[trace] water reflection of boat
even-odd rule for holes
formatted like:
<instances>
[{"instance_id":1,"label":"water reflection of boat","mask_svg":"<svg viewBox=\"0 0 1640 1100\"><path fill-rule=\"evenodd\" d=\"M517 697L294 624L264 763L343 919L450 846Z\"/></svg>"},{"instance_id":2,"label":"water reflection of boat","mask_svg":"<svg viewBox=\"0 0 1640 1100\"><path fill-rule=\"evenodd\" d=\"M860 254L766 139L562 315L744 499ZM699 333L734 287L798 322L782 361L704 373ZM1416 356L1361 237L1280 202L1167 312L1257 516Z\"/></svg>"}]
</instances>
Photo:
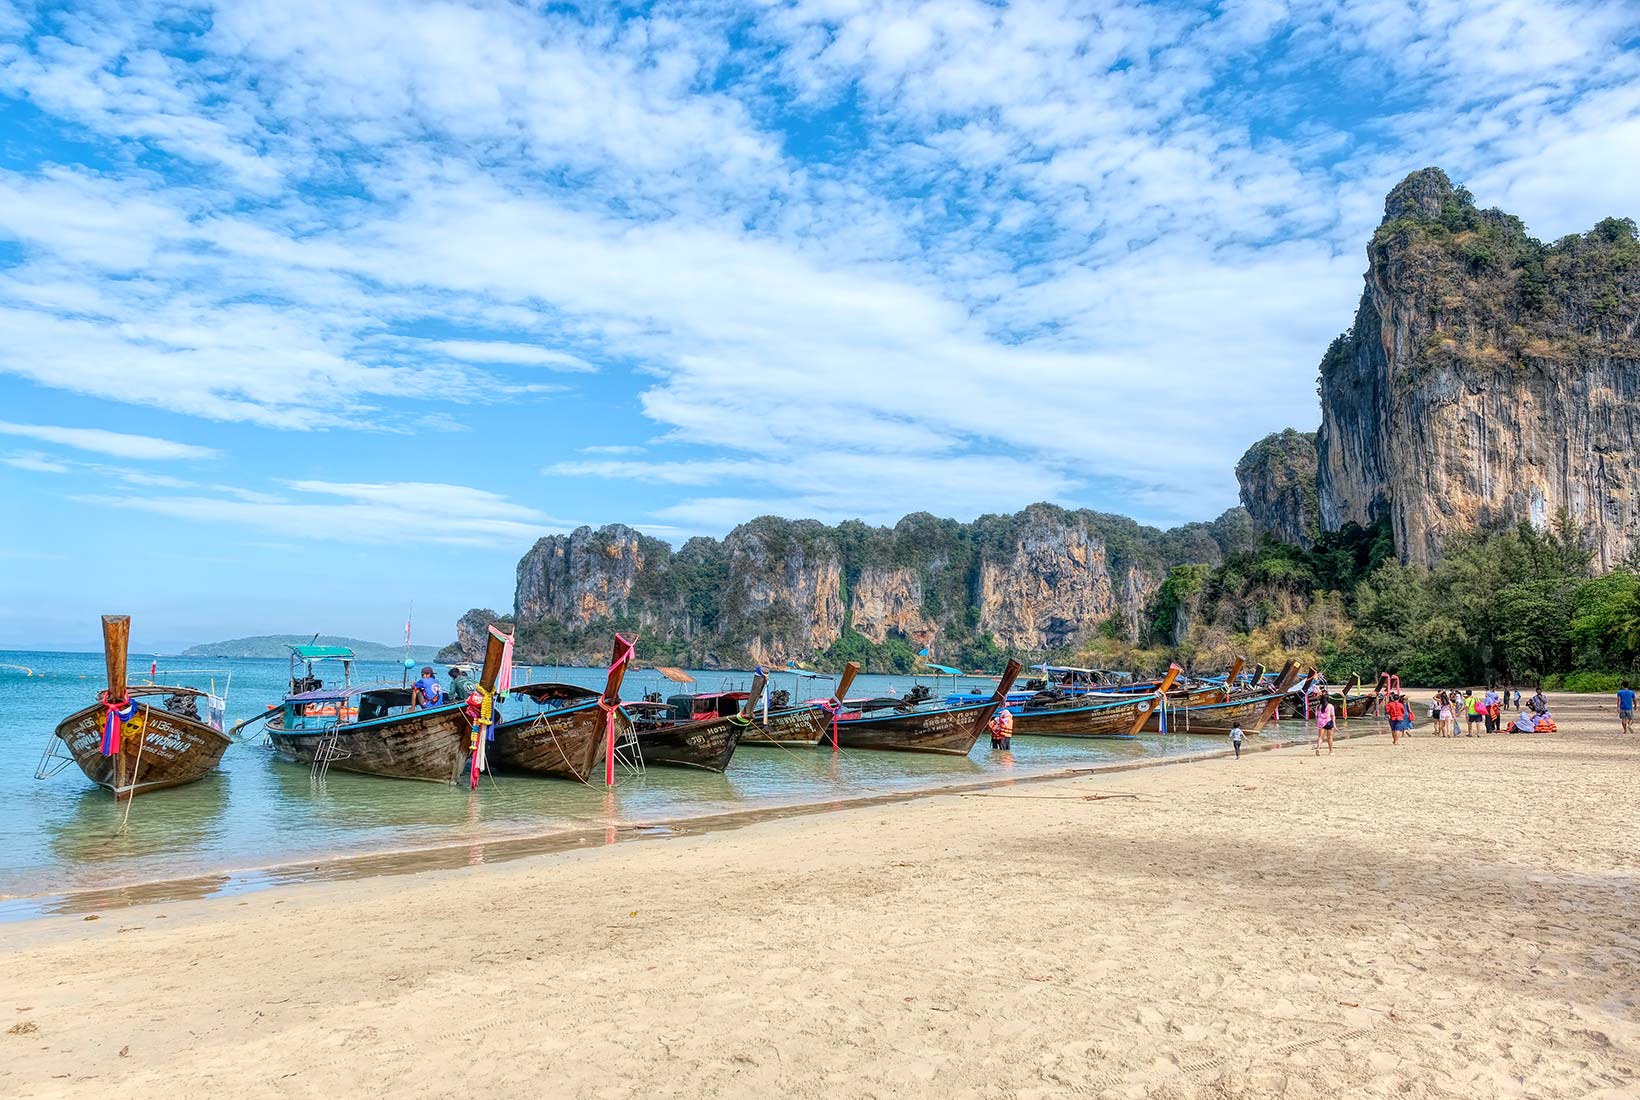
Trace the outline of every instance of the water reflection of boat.
<instances>
[{"instance_id":1,"label":"water reflection of boat","mask_svg":"<svg viewBox=\"0 0 1640 1100\"><path fill-rule=\"evenodd\" d=\"M122 800L156 790L192 783L215 770L231 740L221 729L223 700L194 687L150 685L127 687L127 668L130 616L107 615L102 618L107 685L95 703L72 714L56 726L54 736L87 777ZM55 745L43 756L35 775L43 779L66 765L66 761L53 768ZM198 710L203 700L207 714L202 720Z\"/></svg>"},{"instance_id":2,"label":"water reflection of boat","mask_svg":"<svg viewBox=\"0 0 1640 1100\"><path fill-rule=\"evenodd\" d=\"M67 802L63 816L50 821L49 847L62 862L71 866L155 855L208 850L222 831L231 788L230 774L220 771L165 799L144 800L129 816L109 803L104 793L85 788ZM176 873L174 865L167 868L169 873Z\"/></svg>"},{"instance_id":3,"label":"water reflection of boat","mask_svg":"<svg viewBox=\"0 0 1640 1100\"><path fill-rule=\"evenodd\" d=\"M680 713L676 705L659 703L633 703L626 706L633 723L640 754L645 765L654 764L724 772L751 723L752 712L766 682L766 675L757 673L750 692L721 692L711 696L714 709L709 715L699 715L693 708L695 696L681 696L689 709Z\"/></svg>"},{"instance_id":4,"label":"water reflection of boat","mask_svg":"<svg viewBox=\"0 0 1640 1100\"><path fill-rule=\"evenodd\" d=\"M497 724L490 759L504 767L587 782L608 751L607 737L612 728L618 744L631 733L632 721L619 707L621 682L633 652L634 640L617 633L604 691L548 681L511 687L509 694L529 701L535 710Z\"/></svg>"},{"instance_id":5,"label":"water reflection of boat","mask_svg":"<svg viewBox=\"0 0 1640 1100\"><path fill-rule=\"evenodd\" d=\"M833 723L833 717L859 672L859 662L848 662L827 707L813 701L800 706L773 706L765 710L753 710L753 725L744 735L743 744L794 747L813 747L829 736Z\"/></svg>"},{"instance_id":6,"label":"water reflection of boat","mask_svg":"<svg viewBox=\"0 0 1640 1100\"><path fill-rule=\"evenodd\" d=\"M899 709L891 699L871 711L859 711L839 718L837 726L840 746L846 748L879 749L964 756L968 754L1007 695L1022 668L1021 662L1010 658L995 691L989 699L971 704L943 705L927 709Z\"/></svg>"}]
</instances>

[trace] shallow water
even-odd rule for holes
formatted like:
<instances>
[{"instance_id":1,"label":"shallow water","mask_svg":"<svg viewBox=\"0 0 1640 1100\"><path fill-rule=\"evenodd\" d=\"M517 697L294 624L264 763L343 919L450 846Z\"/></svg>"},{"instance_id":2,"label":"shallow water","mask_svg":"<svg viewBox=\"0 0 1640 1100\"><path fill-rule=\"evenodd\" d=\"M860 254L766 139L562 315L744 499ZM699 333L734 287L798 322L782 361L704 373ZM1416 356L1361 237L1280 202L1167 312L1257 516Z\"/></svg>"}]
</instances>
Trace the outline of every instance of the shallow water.
<instances>
[{"instance_id":1,"label":"shallow water","mask_svg":"<svg viewBox=\"0 0 1640 1100\"><path fill-rule=\"evenodd\" d=\"M1217 747L1210 738L1149 736L1128 742L1020 737L1010 753L994 752L983 739L967 758L884 752L742 746L725 775L652 766L644 775L619 774L614 792L560 780L522 776L487 778L479 790L331 772L320 784L303 768L272 757L255 725L225 754L219 774L189 786L147 794L132 801L129 821L122 826L124 809L71 765L41 782L33 774L57 721L93 700L104 679L101 654L0 652L0 899L58 894L358 855L592 829L623 829L727 812L794 806L1156 758ZM227 710L229 725L279 701L288 682L288 663L282 660L184 661L160 660L160 681L208 686L209 676L167 675L168 668L209 666L232 674ZM533 678L602 687L603 669L536 669ZM623 695L677 691L651 670L629 673ZM747 673L696 672L700 691L747 687ZM910 687L910 677L861 676L854 691L874 695ZM397 664L359 662L353 680L402 680ZM805 681L793 695L804 698L829 691L827 682ZM146 678L150 657L133 655L132 682ZM940 695L953 682L925 681Z\"/></svg>"}]
</instances>

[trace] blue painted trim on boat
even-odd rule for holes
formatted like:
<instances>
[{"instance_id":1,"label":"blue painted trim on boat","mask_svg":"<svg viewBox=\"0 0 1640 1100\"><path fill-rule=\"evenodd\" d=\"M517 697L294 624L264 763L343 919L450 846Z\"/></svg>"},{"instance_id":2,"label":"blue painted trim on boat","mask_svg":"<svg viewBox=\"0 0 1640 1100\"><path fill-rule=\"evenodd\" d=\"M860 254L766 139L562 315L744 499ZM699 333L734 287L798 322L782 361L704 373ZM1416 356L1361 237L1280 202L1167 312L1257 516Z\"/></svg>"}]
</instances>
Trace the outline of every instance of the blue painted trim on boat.
<instances>
[{"instance_id":1,"label":"blue painted trim on boat","mask_svg":"<svg viewBox=\"0 0 1640 1100\"><path fill-rule=\"evenodd\" d=\"M894 720L899 720L911 717L977 710L984 707L1000 705L994 698L974 705L916 710L876 716L862 716L858 718L839 718L838 726L857 725Z\"/></svg>"}]
</instances>

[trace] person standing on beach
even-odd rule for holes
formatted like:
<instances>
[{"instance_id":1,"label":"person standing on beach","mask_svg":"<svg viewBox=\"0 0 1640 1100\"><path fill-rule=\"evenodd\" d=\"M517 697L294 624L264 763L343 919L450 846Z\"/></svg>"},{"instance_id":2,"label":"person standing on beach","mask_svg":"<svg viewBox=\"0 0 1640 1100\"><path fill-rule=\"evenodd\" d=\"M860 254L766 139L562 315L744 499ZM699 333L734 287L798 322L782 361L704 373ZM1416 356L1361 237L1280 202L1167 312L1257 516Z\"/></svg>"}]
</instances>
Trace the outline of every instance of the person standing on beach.
<instances>
[{"instance_id":1,"label":"person standing on beach","mask_svg":"<svg viewBox=\"0 0 1640 1100\"><path fill-rule=\"evenodd\" d=\"M1388 719L1393 746L1399 744L1402 730L1402 725L1406 712L1406 707L1398 694L1391 692L1386 707L1386 715Z\"/></svg>"},{"instance_id":2,"label":"person standing on beach","mask_svg":"<svg viewBox=\"0 0 1640 1100\"><path fill-rule=\"evenodd\" d=\"M1316 711L1316 731L1315 754L1319 756L1322 743L1325 742L1329 755L1333 752L1333 743L1336 720L1336 713L1330 698L1323 697Z\"/></svg>"},{"instance_id":3,"label":"person standing on beach","mask_svg":"<svg viewBox=\"0 0 1640 1100\"><path fill-rule=\"evenodd\" d=\"M1229 735L1236 759L1239 759L1240 754L1245 735L1238 720L1233 724Z\"/></svg>"},{"instance_id":4,"label":"person standing on beach","mask_svg":"<svg viewBox=\"0 0 1640 1100\"><path fill-rule=\"evenodd\" d=\"M1472 689L1465 689L1463 703L1467 721L1467 727L1466 736L1475 737L1475 725L1482 717L1479 700L1475 697Z\"/></svg>"},{"instance_id":5,"label":"person standing on beach","mask_svg":"<svg viewBox=\"0 0 1640 1100\"><path fill-rule=\"evenodd\" d=\"M1629 681L1624 681L1617 693L1620 721L1623 734L1628 735L1633 733L1633 727L1636 693L1632 690Z\"/></svg>"},{"instance_id":6,"label":"person standing on beach","mask_svg":"<svg viewBox=\"0 0 1640 1100\"><path fill-rule=\"evenodd\" d=\"M1439 714L1437 726L1437 735L1448 739L1455 735L1455 715L1454 700L1451 693L1444 691L1438 694Z\"/></svg>"}]
</instances>

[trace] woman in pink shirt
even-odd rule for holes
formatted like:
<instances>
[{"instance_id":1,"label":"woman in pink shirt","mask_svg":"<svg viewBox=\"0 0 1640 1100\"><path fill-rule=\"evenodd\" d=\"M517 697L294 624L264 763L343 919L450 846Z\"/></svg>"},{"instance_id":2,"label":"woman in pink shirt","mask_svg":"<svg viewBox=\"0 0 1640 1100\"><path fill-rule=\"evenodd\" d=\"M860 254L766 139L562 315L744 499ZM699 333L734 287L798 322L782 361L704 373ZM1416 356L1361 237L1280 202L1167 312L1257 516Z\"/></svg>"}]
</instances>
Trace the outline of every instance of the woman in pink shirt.
<instances>
[{"instance_id":1,"label":"woman in pink shirt","mask_svg":"<svg viewBox=\"0 0 1640 1100\"><path fill-rule=\"evenodd\" d=\"M1315 751L1316 755L1320 755L1321 746L1324 740L1329 754L1333 752L1333 741L1336 715L1334 707L1330 700L1323 698L1322 705L1316 710L1316 734Z\"/></svg>"}]
</instances>

